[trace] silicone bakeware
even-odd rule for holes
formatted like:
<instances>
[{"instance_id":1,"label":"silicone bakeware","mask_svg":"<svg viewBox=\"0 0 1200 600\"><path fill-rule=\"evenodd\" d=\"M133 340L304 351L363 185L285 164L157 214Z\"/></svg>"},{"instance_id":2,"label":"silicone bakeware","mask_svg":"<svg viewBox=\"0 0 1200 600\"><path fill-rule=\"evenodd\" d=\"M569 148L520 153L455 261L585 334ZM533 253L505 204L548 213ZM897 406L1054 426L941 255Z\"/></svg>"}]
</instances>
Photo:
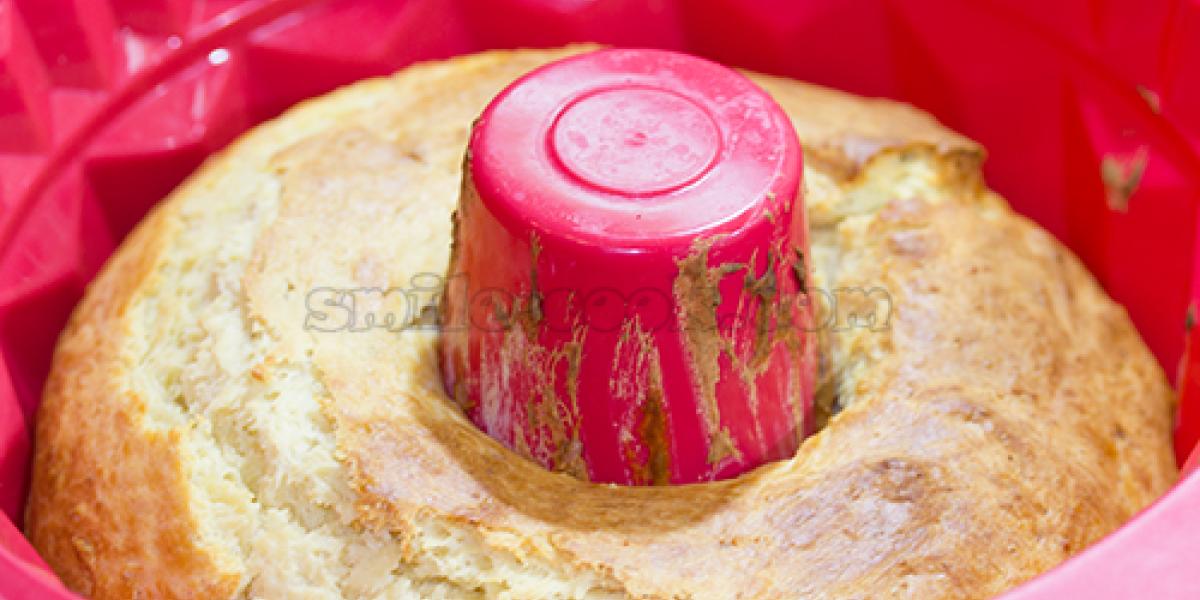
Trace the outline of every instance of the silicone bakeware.
<instances>
[{"instance_id":1,"label":"silicone bakeware","mask_svg":"<svg viewBox=\"0 0 1200 600\"><path fill-rule=\"evenodd\" d=\"M802 295L809 251L802 186L802 152L791 121L769 95L735 70L691 55L664 50L607 48L557 61L525 75L497 95L476 119L466 151L464 181L454 221L441 335L441 367L446 389L480 429L547 468L581 475L594 482L640 485L692 483L732 477L767 462L793 456L809 425L817 363L814 304ZM726 339L721 361L710 345Z\"/></svg>"},{"instance_id":2,"label":"silicone bakeware","mask_svg":"<svg viewBox=\"0 0 1200 600\"><path fill-rule=\"evenodd\" d=\"M251 126L301 100L363 77L386 74L409 63L495 47L550 46L578 40L683 50L726 63L805 79L862 94L893 97L921 107L988 147L987 182L1080 254L1106 289L1127 307L1141 333L1182 392L1176 454L1184 465L1200 434L1200 328L1194 328L1200 297L1200 250L1195 243L1200 202L1200 0L850 0L154 0L0 0L0 596L13 599L71 598L20 535L32 440L30 431L56 337L89 279L138 219L208 155ZM1121 529L1077 557L1008 594L1007 598L1200 598L1200 478L1186 475L1172 491Z\"/></svg>"}]
</instances>

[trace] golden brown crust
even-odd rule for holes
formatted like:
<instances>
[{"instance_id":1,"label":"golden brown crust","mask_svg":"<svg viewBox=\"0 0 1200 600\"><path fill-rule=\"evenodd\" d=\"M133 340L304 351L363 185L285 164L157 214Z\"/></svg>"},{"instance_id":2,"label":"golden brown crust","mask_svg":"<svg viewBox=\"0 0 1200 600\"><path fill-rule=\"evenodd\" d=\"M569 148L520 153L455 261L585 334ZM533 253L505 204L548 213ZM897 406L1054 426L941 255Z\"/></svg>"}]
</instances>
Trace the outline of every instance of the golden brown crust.
<instances>
[{"instance_id":1,"label":"golden brown crust","mask_svg":"<svg viewBox=\"0 0 1200 600\"><path fill-rule=\"evenodd\" d=\"M155 210L129 237L75 311L57 347L54 364L38 414L33 476L27 514L27 536L68 587L85 595L100 598L166 597L230 597L238 587L238 576L223 569L217 558L200 548L195 539L197 525L190 510L184 468L178 448L181 431L146 427L146 401L123 385L136 359L124 342L131 336L127 321L131 298L155 284L155 260L173 233L169 210Z\"/></svg>"},{"instance_id":2,"label":"golden brown crust","mask_svg":"<svg viewBox=\"0 0 1200 600\"><path fill-rule=\"evenodd\" d=\"M983 148L971 140L944 127L928 114L907 105L884 99L864 98L820 86L782 78L750 73L751 77L777 100L787 110L799 137L803 142L805 159L809 165L840 179L852 178L868 159L882 149L916 143L927 144L939 151L977 165L983 161Z\"/></svg>"},{"instance_id":3,"label":"golden brown crust","mask_svg":"<svg viewBox=\"0 0 1200 600\"><path fill-rule=\"evenodd\" d=\"M211 163L129 239L89 293L60 343L40 420L28 529L34 544L70 587L103 599L134 595L226 597L246 593L246 573L226 563L219 548L199 542L185 479L187 426L158 431L145 425L145 407L129 392L127 363L140 343L122 308L169 285L152 274L173 239L172 215L185 205L203 203L209 182L235 161L249 162L278 186L278 211L255 236L242 278L242 319L270 332L270 355L255 370L256 377L272 378L281 364L316 373L354 504L354 535L389 535L403 547L405 564L421 561L421 532L431 523L470 530L489 551L553 569L557 578L594 574L592 589L641 597L988 597L1033 576L1109 532L1167 488L1176 476L1169 441L1173 400L1165 380L1121 309L1109 300L1071 254L980 187L981 149L913 109L784 80L753 76L784 105L806 147L815 244L836 261L818 269L825 288L885 288L893 308L888 326L828 332L825 355L839 383L841 412L791 460L770 465L734 480L695 486L629 489L584 483L520 459L468 423L441 391L431 337L415 331L306 331L305 289L409 286L414 276L444 269L461 153L470 120L503 84L563 52L493 52L412 69L389 79L364 83L294 111L254 133ZM864 201L882 173L913 163L931 167L929 191ZM838 189L823 196L821 177Z\"/></svg>"}]
</instances>

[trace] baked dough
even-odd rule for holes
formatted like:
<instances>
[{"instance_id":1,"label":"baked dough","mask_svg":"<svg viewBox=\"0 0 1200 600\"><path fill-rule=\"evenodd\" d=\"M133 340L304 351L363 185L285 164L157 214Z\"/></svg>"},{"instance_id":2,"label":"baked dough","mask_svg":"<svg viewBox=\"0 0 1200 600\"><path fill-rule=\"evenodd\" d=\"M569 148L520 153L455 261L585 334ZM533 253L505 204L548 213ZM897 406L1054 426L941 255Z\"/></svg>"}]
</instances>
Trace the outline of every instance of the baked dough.
<instances>
[{"instance_id":1,"label":"baked dough","mask_svg":"<svg viewBox=\"0 0 1200 600\"><path fill-rule=\"evenodd\" d=\"M302 105L252 131L209 162L139 225L94 283L61 338L39 416L27 531L35 547L69 587L94 598L583 597L810 598L974 598L991 596L1049 568L1117 527L1170 486L1177 474L1169 443L1174 411L1172 391L1121 307L1110 301L1074 256L981 185L982 149L912 108L782 79L752 75L788 111L804 144L816 283L826 289L885 289L892 307L853 327L828 328L823 335L824 407L835 416L791 458L732 480L693 486L630 488L589 484L526 462L476 430L443 394L436 361L436 334L424 328L318 331L307 318L314 289L412 288L444 271L468 127L487 101L514 77L579 48L552 51L502 51L415 66L388 78L365 81ZM436 302L435 294L358 294L359 310L415 315L407 299ZM863 311L850 300L835 311Z\"/></svg>"}]
</instances>

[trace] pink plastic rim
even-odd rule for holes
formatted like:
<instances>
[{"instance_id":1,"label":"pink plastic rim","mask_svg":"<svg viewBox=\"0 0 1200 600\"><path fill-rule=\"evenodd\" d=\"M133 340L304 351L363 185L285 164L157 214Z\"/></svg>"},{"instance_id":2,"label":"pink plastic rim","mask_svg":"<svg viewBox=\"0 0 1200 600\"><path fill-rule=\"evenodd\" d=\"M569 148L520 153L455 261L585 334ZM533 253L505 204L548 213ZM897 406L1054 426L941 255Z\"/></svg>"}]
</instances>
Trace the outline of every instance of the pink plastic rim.
<instances>
[{"instance_id":1,"label":"pink plastic rim","mask_svg":"<svg viewBox=\"0 0 1200 600\"><path fill-rule=\"evenodd\" d=\"M382 75L414 61L497 47L555 46L582 40L688 50L722 62L913 103L988 147L987 182L1078 252L1107 289L1124 305L1170 375L1181 375L1182 413L1176 445L1181 465L1200 436L1200 352L1192 351L1178 372L1187 306L1200 303L1200 287L1192 287L1200 164L1200 4L1192 0L1062 2L889 2L692 0L649 3L607 0L571 5L533 0L360 0L163 0L80 3L17 0L0 4L0 80L16 83L17 110L0 121L0 429L0 508L18 523L23 502L33 419L53 340L95 269L145 209L236 133L302 99L366 76ZM1189 598L1200 596L1192 567L1200 514L1180 509L1200 501L1194 476L1109 539L1012 595L1023 598L1127 598L1131 592L1112 582L1135 582L1140 597ZM1099 174L1105 158L1126 165L1143 143L1149 150L1142 180L1124 212L1109 209ZM0 550L0 594L10 598L74 597L42 585L40 567ZM65 30L58 43L87 40L58 62L55 45L35 32ZM1200 348L1200 328L1188 329L1189 348Z\"/></svg>"},{"instance_id":2,"label":"pink plastic rim","mask_svg":"<svg viewBox=\"0 0 1200 600\"><path fill-rule=\"evenodd\" d=\"M543 238L558 237L583 245L618 245L627 249L676 248L689 245L698 234L731 233L760 215L764 193L783 194L786 201L795 193L786 187L799 178L797 158L788 158L789 146L770 142L779 139L778 124L788 120L769 97L741 75L713 62L673 52L613 48L575 57L535 70L501 92L481 115L471 137L471 166L475 185L499 219L515 228L535 227ZM612 137L622 127L631 135L644 135L644 141ZM761 123L746 115L765 115ZM796 144L792 132L787 144Z\"/></svg>"},{"instance_id":3,"label":"pink plastic rim","mask_svg":"<svg viewBox=\"0 0 1200 600\"><path fill-rule=\"evenodd\" d=\"M547 136L551 157L583 184L608 192L631 197L660 195L677 190L703 177L712 167L722 148L720 130L709 111L686 97L666 89L637 86L623 86L601 89L571 101L559 114Z\"/></svg>"},{"instance_id":4,"label":"pink plastic rim","mask_svg":"<svg viewBox=\"0 0 1200 600\"><path fill-rule=\"evenodd\" d=\"M447 389L479 427L509 447L545 466L597 482L628 484L692 483L734 476L768 461L791 456L809 429L816 362L812 311L800 273L807 272L807 228L800 194L801 151L790 121L770 97L741 74L700 58L657 50L607 49L579 55L541 67L501 91L478 118L471 137L450 273L442 363ZM723 344L730 363L720 365L707 344Z\"/></svg>"}]
</instances>

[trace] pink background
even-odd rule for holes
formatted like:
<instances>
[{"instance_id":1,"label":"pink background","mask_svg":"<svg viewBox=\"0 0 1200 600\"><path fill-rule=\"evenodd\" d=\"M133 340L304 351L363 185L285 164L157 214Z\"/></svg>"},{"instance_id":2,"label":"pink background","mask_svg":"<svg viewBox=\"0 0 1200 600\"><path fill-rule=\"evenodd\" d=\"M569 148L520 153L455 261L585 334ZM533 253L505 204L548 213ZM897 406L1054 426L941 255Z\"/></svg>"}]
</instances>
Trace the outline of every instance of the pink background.
<instances>
[{"instance_id":1,"label":"pink background","mask_svg":"<svg viewBox=\"0 0 1200 600\"><path fill-rule=\"evenodd\" d=\"M0 597L45 598L63 593L19 534L34 417L55 338L85 286L113 248L146 211L205 158L243 130L306 97L414 62L493 47L546 46L585 40L686 50L726 62L916 104L988 147L988 182L1079 253L1107 289L1127 307L1147 342L1184 392L1176 449L1182 463L1200 436L1200 351L1184 359L1185 345L1200 344L1200 329L1185 330L1186 314L1200 292L1195 237L1200 197L1200 0L851 0L406 0L0 0ZM1012 593L1012 598L1200 598L1200 578L1193 576L1200 553L1200 478L1189 477L1142 515L1083 555ZM1102 161L1128 166L1144 158L1145 173L1124 210L1111 208L1100 173Z\"/></svg>"}]
</instances>

